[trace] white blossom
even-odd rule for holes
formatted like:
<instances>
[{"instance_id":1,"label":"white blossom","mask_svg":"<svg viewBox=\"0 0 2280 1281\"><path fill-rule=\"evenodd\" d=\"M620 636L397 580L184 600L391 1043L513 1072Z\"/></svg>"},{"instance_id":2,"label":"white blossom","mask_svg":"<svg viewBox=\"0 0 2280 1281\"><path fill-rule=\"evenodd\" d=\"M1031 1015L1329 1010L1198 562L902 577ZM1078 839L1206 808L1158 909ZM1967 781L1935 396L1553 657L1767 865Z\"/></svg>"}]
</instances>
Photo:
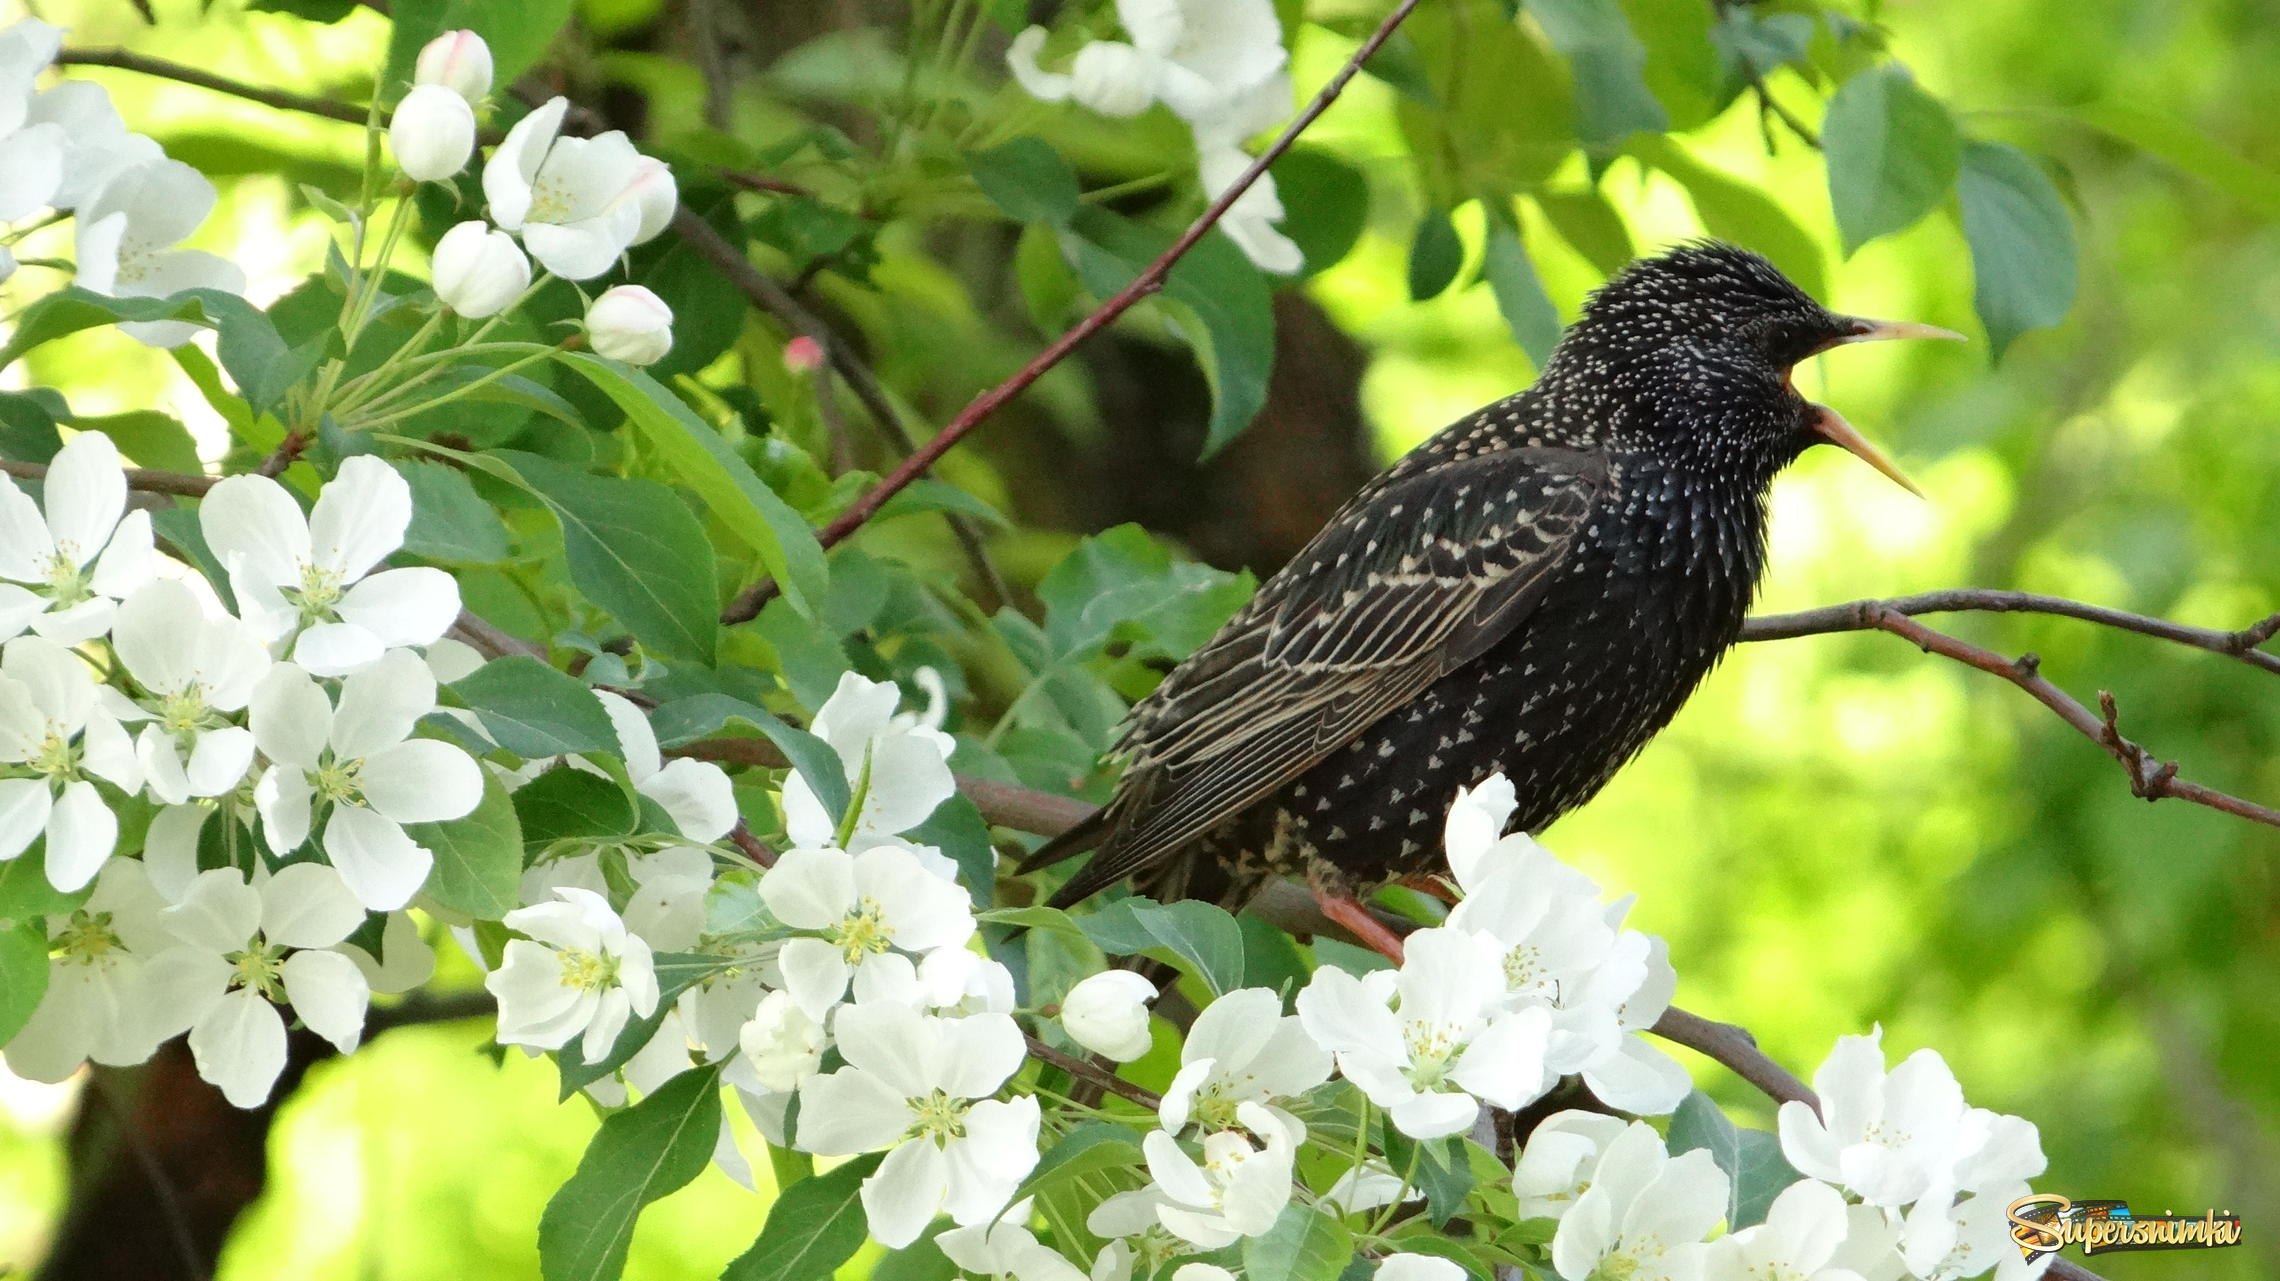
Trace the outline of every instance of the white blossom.
<instances>
[{"instance_id":1,"label":"white blossom","mask_svg":"<svg viewBox=\"0 0 2280 1281\"><path fill-rule=\"evenodd\" d=\"M1106 1242L1089 1271L1089 1281L1133 1281L1134 1276L1153 1277L1172 1257L1191 1252L1192 1246L1164 1226L1159 1211L1170 1202L1162 1189L1153 1183L1111 1195L1092 1208L1086 1220L1086 1230Z\"/></svg>"},{"instance_id":2,"label":"white blossom","mask_svg":"<svg viewBox=\"0 0 2280 1281\"><path fill-rule=\"evenodd\" d=\"M884 1160L862 1185L860 1194L874 1239L893 1249L914 1241L936 1214L947 1211L959 1226L976 1226L995 1216L1036 1163L1040 1113L1034 1096L1002 1101L990 1098L1020 1066L1026 1052L1021 1033L1010 1017L991 1013L953 1020L922 1015L899 1005L853 1005L838 1012L833 1030L848 1067L807 1081L799 1091L797 1146L825 1156L888 1150Z\"/></svg>"},{"instance_id":3,"label":"white blossom","mask_svg":"<svg viewBox=\"0 0 2280 1281\"><path fill-rule=\"evenodd\" d=\"M1627 1130L1625 1120L1594 1111L1564 1110L1545 1119L1532 1131L1513 1168L1512 1187L1518 1202L1517 1219L1562 1218L1586 1187L1608 1145Z\"/></svg>"},{"instance_id":4,"label":"white blossom","mask_svg":"<svg viewBox=\"0 0 2280 1281\"><path fill-rule=\"evenodd\" d=\"M1707 1250L1704 1240L1723 1218L1729 1197L1729 1181L1707 1150L1696 1149L1671 1158L1658 1134L1644 1122L1633 1122L1605 1148L1587 1187L1561 1219L1552 1244L1552 1263L1563 1278L1622 1277L1630 1281L1691 1281L1702 1274Z\"/></svg>"},{"instance_id":5,"label":"white blossom","mask_svg":"<svg viewBox=\"0 0 2280 1281\"><path fill-rule=\"evenodd\" d=\"M485 165L482 182L493 220L503 229L519 234L531 254L549 271L568 280L587 280L608 270L646 227L642 201L622 199L641 174L641 157L622 132L613 130L590 139L559 136L568 101L556 96L516 123Z\"/></svg>"},{"instance_id":6,"label":"white blossom","mask_svg":"<svg viewBox=\"0 0 2280 1281\"><path fill-rule=\"evenodd\" d=\"M494 77L494 59L486 41L477 33L467 28L441 33L423 46L415 60L414 80L417 85L440 85L451 89L472 106L480 104L488 94Z\"/></svg>"},{"instance_id":7,"label":"white blossom","mask_svg":"<svg viewBox=\"0 0 2280 1281\"><path fill-rule=\"evenodd\" d=\"M362 923L365 912L333 869L313 862L288 865L254 886L233 868L202 872L180 904L166 910L166 922L181 944L154 962L193 982L184 1015L190 1022L189 1043L201 1078L219 1087L232 1104L247 1109L265 1102L286 1061L286 1025L275 1006L289 1002L297 1018L344 1053L352 1052L360 1039L369 998L368 984L353 960L333 949Z\"/></svg>"},{"instance_id":8,"label":"white blossom","mask_svg":"<svg viewBox=\"0 0 2280 1281\"><path fill-rule=\"evenodd\" d=\"M508 913L502 923L527 937L507 942L500 967L486 977L485 986L499 1001L497 1039L502 1043L557 1050L580 1038L583 1061L594 1062L606 1055L631 1017L646 1017L655 1012L660 997L650 948L638 935L632 934L604 898L589 891L567 887L556 890L557 901L530 905Z\"/></svg>"},{"instance_id":9,"label":"white blossom","mask_svg":"<svg viewBox=\"0 0 2280 1281\"><path fill-rule=\"evenodd\" d=\"M245 710L255 687L272 663L262 643L237 619L209 612L187 586L175 580L158 580L125 599L117 611L111 641L126 672L143 691L142 706L152 717L137 736L137 753L145 784L153 798L170 806L235 790L252 764L255 747L252 731L231 719Z\"/></svg>"},{"instance_id":10,"label":"white blossom","mask_svg":"<svg viewBox=\"0 0 2280 1281\"><path fill-rule=\"evenodd\" d=\"M739 1034L739 1048L752 1085L770 1092L792 1091L817 1074L828 1039L822 1023L803 1010L786 991L769 991Z\"/></svg>"},{"instance_id":11,"label":"white blossom","mask_svg":"<svg viewBox=\"0 0 2280 1281\"><path fill-rule=\"evenodd\" d=\"M1296 274L1304 265L1303 250L1277 227L1286 214L1272 175L1264 172L1227 208L1218 225L1260 270L1285 275ZM1252 156L1232 146L1207 148L1199 157L1201 179L1206 195L1215 200L1230 189L1254 162Z\"/></svg>"},{"instance_id":12,"label":"white blossom","mask_svg":"<svg viewBox=\"0 0 2280 1281\"><path fill-rule=\"evenodd\" d=\"M1806 1179L1791 1184L1774 1199L1763 1223L1728 1234L1711 1244L1703 1273L1707 1281L1758 1281L1767 1277L1784 1281L1862 1281L1860 1274L1835 1262L1850 1230L1849 1207L1838 1190L1816 1180Z\"/></svg>"},{"instance_id":13,"label":"white blossom","mask_svg":"<svg viewBox=\"0 0 2280 1281\"><path fill-rule=\"evenodd\" d=\"M417 84L405 95L392 114L388 132L390 147L404 176L419 182L446 181L463 170L474 153L477 125L469 101L453 88L438 84Z\"/></svg>"},{"instance_id":14,"label":"white blossom","mask_svg":"<svg viewBox=\"0 0 2280 1281\"><path fill-rule=\"evenodd\" d=\"M0 223L20 218L54 202L61 187L67 142L64 131L54 124L40 122L32 115L34 79L52 63L61 45L61 30L43 22L26 18L0 31Z\"/></svg>"},{"instance_id":15,"label":"white blossom","mask_svg":"<svg viewBox=\"0 0 2280 1281\"><path fill-rule=\"evenodd\" d=\"M897 1003L926 1014L959 1015L982 1013L1012 1013L1017 1007L1012 976L1005 966L958 945L933 948L915 961L898 951L879 954L858 967L849 986L854 1000L860 1004Z\"/></svg>"},{"instance_id":16,"label":"white blossom","mask_svg":"<svg viewBox=\"0 0 2280 1281\"><path fill-rule=\"evenodd\" d=\"M771 913L789 927L821 934L787 940L778 956L786 988L812 1016L820 1019L841 999L859 969L893 949L913 954L963 945L975 930L969 898L963 889L930 873L910 851L881 845L853 855L831 848L798 848L785 852L760 880L759 893Z\"/></svg>"},{"instance_id":17,"label":"white blossom","mask_svg":"<svg viewBox=\"0 0 2280 1281\"><path fill-rule=\"evenodd\" d=\"M1993 1272L1997 1281L2025 1281L2045 1274L2056 1256L2043 1253L2031 1261L2023 1257L2010 1234L2009 1205L2030 1192L2024 1181L2004 1187L1996 1187L1958 1201L1942 1188L1925 1197L1905 1212L1886 1211L1897 1234L1891 1238L1909 1275L1928 1281L1959 1281Z\"/></svg>"},{"instance_id":18,"label":"white blossom","mask_svg":"<svg viewBox=\"0 0 2280 1281\"><path fill-rule=\"evenodd\" d=\"M1038 98L1052 102L1071 97L1105 115L1133 115L1156 99L1189 123L1209 122L1226 113L1236 100L1278 74L1288 61L1272 0L1119 0L1115 8L1131 43L1098 42L1079 53L1070 76L1044 71L1037 63L1045 37L1041 28L1023 32L1008 51L1009 67L1025 89ZM1107 53L1091 52L1106 43Z\"/></svg>"},{"instance_id":19,"label":"white blossom","mask_svg":"<svg viewBox=\"0 0 2280 1281\"><path fill-rule=\"evenodd\" d=\"M1874 1206L1895 1207L1914 1202L1936 1186L1953 1187L1952 1175L1960 1159L1985 1140L1986 1130L1967 1130L1962 1090L1937 1051L1919 1050L1889 1072L1885 1071L1880 1026L1867 1036L1843 1036L1813 1077L1820 1110L1800 1102L1783 1103L1777 1117L1784 1156L1800 1173L1841 1186Z\"/></svg>"},{"instance_id":20,"label":"white blossom","mask_svg":"<svg viewBox=\"0 0 2280 1281\"><path fill-rule=\"evenodd\" d=\"M164 157L159 144L149 137L129 132L104 88L85 80L62 80L43 91L32 101L27 119L34 124L51 124L60 129L63 139L61 179L52 199L58 209L78 209L127 169Z\"/></svg>"},{"instance_id":21,"label":"white blossom","mask_svg":"<svg viewBox=\"0 0 2280 1281\"><path fill-rule=\"evenodd\" d=\"M433 286L439 300L455 314L474 320L494 316L520 298L532 282L529 260L511 236L478 219L457 223L439 239L432 257Z\"/></svg>"},{"instance_id":22,"label":"white blossom","mask_svg":"<svg viewBox=\"0 0 2280 1281\"><path fill-rule=\"evenodd\" d=\"M45 873L52 886L66 893L80 889L94 878L117 844L118 820L90 777L101 778L131 792L140 782L131 741L102 698L90 669L75 653L43 637L25 635L0 648L0 766L17 765L18 777L0 778L0 861L20 856L33 840L45 836Z\"/></svg>"},{"instance_id":23,"label":"white blossom","mask_svg":"<svg viewBox=\"0 0 2280 1281\"><path fill-rule=\"evenodd\" d=\"M637 792L663 808L683 836L698 842L718 841L734 827L738 816L732 785L725 772L714 763L686 758L664 759L647 717L631 702L613 692L595 691L620 740L621 757Z\"/></svg>"},{"instance_id":24,"label":"white blossom","mask_svg":"<svg viewBox=\"0 0 2280 1281\"><path fill-rule=\"evenodd\" d=\"M1206 1006L1193 1022L1181 1049L1181 1066L1163 1093L1158 1115L1163 1128L1177 1134L1192 1121L1208 1132L1237 1125L1237 1110L1244 1102L1265 1105L1299 1135L1304 1134L1296 1119L1276 1106L1281 1101L1295 1098L1327 1080L1333 1067L1331 1054L1309 1037L1299 1017L1283 1015L1280 995L1265 987L1233 990Z\"/></svg>"},{"instance_id":25,"label":"white blossom","mask_svg":"<svg viewBox=\"0 0 2280 1281\"><path fill-rule=\"evenodd\" d=\"M138 861L115 859L104 865L86 902L68 913L49 916L44 923L50 951L47 988L28 1021L4 1048L10 1071L31 1080L60 1081L89 1060L116 1066L143 1062L165 1038L182 1029L168 1022L168 994L161 990L150 962L175 943L159 917L165 905Z\"/></svg>"},{"instance_id":26,"label":"white blossom","mask_svg":"<svg viewBox=\"0 0 2280 1281\"><path fill-rule=\"evenodd\" d=\"M1297 999L1298 1014L1312 1040L1335 1055L1339 1070L1412 1137L1431 1138L1457 1133L1472 1124L1482 1100L1511 1111L1539 1096L1544 1090L1543 1062L1551 1023L1549 1011L1539 1006L1513 1010L1504 1007L1500 959L1495 943L1480 935L1437 927L1410 935L1400 971L1377 971L1361 979L1329 966L1319 969Z\"/></svg>"},{"instance_id":27,"label":"white blossom","mask_svg":"<svg viewBox=\"0 0 2280 1281\"><path fill-rule=\"evenodd\" d=\"M894 837L924 822L956 789L947 763L955 742L940 730L941 713L939 696L925 714L895 713L902 693L893 682L875 682L849 671L814 717L809 729L832 747L841 760L852 795L860 793L861 806L851 826L846 848L859 851L876 844L897 843ZM787 832L796 844L810 847L837 844L835 824L804 778L795 771L784 782L782 796Z\"/></svg>"},{"instance_id":28,"label":"white blossom","mask_svg":"<svg viewBox=\"0 0 2280 1281\"><path fill-rule=\"evenodd\" d=\"M1003 1281L1086 1281L1085 1274L1054 1250L1039 1242L1027 1224L1032 1212L1031 1200L1024 1198L987 1223L950 1228L937 1235L935 1244L954 1265L966 1272Z\"/></svg>"},{"instance_id":29,"label":"white blossom","mask_svg":"<svg viewBox=\"0 0 2280 1281\"><path fill-rule=\"evenodd\" d=\"M1072 986L1060 1001L1060 1023L1069 1036L1086 1049L1118 1062L1129 1062L1144 1055L1151 1046L1149 1004L1157 995L1156 985L1143 975L1127 970L1110 970L1089 976Z\"/></svg>"},{"instance_id":30,"label":"white blossom","mask_svg":"<svg viewBox=\"0 0 2280 1281\"><path fill-rule=\"evenodd\" d=\"M1465 1281L1468 1275L1460 1265L1446 1258L1412 1253L1394 1253L1386 1256L1379 1264L1373 1275L1375 1281Z\"/></svg>"},{"instance_id":31,"label":"white blossom","mask_svg":"<svg viewBox=\"0 0 2280 1281\"><path fill-rule=\"evenodd\" d=\"M125 472L114 443L100 432L85 432L71 438L53 458L37 505L8 477L0 475L0 642L27 629L67 645L98 637L110 628L117 601L153 579L157 559L147 512L127 510Z\"/></svg>"},{"instance_id":32,"label":"white blossom","mask_svg":"<svg viewBox=\"0 0 2280 1281\"><path fill-rule=\"evenodd\" d=\"M1143 1149L1151 1179L1165 1197L1156 1209L1162 1227L1201 1250L1217 1249L1268 1230L1290 1200L1296 1138L1281 1119L1257 1103L1244 1103L1237 1106L1238 1129L1218 1130L1202 1137L1200 1162L1163 1130L1152 1131L1143 1138Z\"/></svg>"},{"instance_id":33,"label":"white blossom","mask_svg":"<svg viewBox=\"0 0 2280 1281\"><path fill-rule=\"evenodd\" d=\"M585 325L589 342L595 354L643 367L662 359L671 350L673 314L669 306L651 290L639 285L616 285L602 293L586 310Z\"/></svg>"},{"instance_id":34,"label":"white blossom","mask_svg":"<svg viewBox=\"0 0 2280 1281\"><path fill-rule=\"evenodd\" d=\"M435 643L460 610L457 585L445 571L427 567L373 570L402 543L412 515L410 489L403 477L376 456L359 455L346 460L305 517L283 485L259 475L232 475L215 486L199 504L201 529L210 549L227 568L242 616L273 643L293 638L291 657L302 668L318 676L342 676L377 661L386 649Z\"/></svg>"},{"instance_id":35,"label":"white blossom","mask_svg":"<svg viewBox=\"0 0 2280 1281\"><path fill-rule=\"evenodd\" d=\"M203 222L217 200L214 186L200 172L178 161L155 157L121 171L78 210L76 226L76 284L93 292L118 297L166 297L198 287L241 295L247 282L243 271L233 263L209 253L174 248ZM124 322L120 329L148 346L176 347L196 336L200 327L187 321Z\"/></svg>"},{"instance_id":36,"label":"white blossom","mask_svg":"<svg viewBox=\"0 0 2280 1281\"><path fill-rule=\"evenodd\" d=\"M445 742L410 737L419 718L435 708L434 679L417 656L400 649L342 680L337 703L301 667L279 663L262 680L251 699L250 720L256 743L271 762L256 784L254 796L266 840L277 854L291 853L310 837L322 809L321 849L365 906L378 912L400 909L423 884L433 864L432 852L409 837L402 825L460 818L476 808L483 790L482 770L463 749Z\"/></svg>"},{"instance_id":37,"label":"white blossom","mask_svg":"<svg viewBox=\"0 0 2280 1281\"><path fill-rule=\"evenodd\" d=\"M643 244L661 234L670 224L679 207L677 184L668 165L655 157L641 156L637 161L632 178L616 199L619 204L630 204L639 212L631 244Z\"/></svg>"}]
</instances>

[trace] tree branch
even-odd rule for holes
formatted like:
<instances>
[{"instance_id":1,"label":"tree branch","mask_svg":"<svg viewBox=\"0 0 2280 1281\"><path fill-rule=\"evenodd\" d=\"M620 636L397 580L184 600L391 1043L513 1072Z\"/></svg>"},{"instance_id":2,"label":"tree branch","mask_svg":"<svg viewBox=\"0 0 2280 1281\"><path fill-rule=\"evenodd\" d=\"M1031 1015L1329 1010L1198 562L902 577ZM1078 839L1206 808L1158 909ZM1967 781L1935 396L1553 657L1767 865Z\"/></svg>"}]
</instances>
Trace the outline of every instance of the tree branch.
<instances>
[{"instance_id":1,"label":"tree branch","mask_svg":"<svg viewBox=\"0 0 2280 1281\"><path fill-rule=\"evenodd\" d=\"M212 476L130 468L126 472L128 487L135 491L185 497L201 497L222 479ZM0 458L0 473L22 479L44 480L49 469L47 464Z\"/></svg>"},{"instance_id":2,"label":"tree branch","mask_svg":"<svg viewBox=\"0 0 2280 1281\"><path fill-rule=\"evenodd\" d=\"M1793 613L1753 617L1746 623L1741 640L1753 642L1852 631L1883 629L1878 618L1887 613L1908 616L1955 612L2034 613L2071 618L2233 657L2268 672L2280 675L2280 656L2259 648L2280 634L2280 612L2238 631L2202 628L2054 596L2004 590L1959 588L1884 599L1861 600Z\"/></svg>"},{"instance_id":3,"label":"tree branch","mask_svg":"<svg viewBox=\"0 0 2280 1281\"><path fill-rule=\"evenodd\" d=\"M317 97L253 85L211 73L201 68L152 57L116 47L64 48L54 60L58 66L97 66L131 71L209 90L281 110L306 114L363 127L367 121L367 107L347 101Z\"/></svg>"},{"instance_id":4,"label":"tree branch","mask_svg":"<svg viewBox=\"0 0 2280 1281\"><path fill-rule=\"evenodd\" d=\"M1341 95L1347 85L1414 9L1420 0L1402 0L1263 153L1160 255L1133 280L1010 377L974 400L936 435L826 527L819 538L825 547L832 547L860 528L891 498L914 481L963 438L1086 342L1144 299L1160 291L1172 268L1190 251L1315 120Z\"/></svg>"}]
</instances>

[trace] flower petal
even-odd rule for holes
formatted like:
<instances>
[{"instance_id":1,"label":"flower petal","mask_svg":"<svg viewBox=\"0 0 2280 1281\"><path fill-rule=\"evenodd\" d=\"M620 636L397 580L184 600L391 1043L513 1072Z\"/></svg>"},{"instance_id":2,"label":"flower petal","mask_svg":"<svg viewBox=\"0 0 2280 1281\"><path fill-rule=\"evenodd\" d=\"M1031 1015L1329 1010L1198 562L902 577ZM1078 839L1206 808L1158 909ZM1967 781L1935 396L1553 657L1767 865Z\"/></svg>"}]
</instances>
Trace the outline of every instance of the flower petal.
<instances>
[{"instance_id":1,"label":"flower petal","mask_svg":"<svg viewBox=\"0 0 2280 1281\"><path fill-rule=\"evenodd\" d=\"M276 481L258 475L240 475L224 478L199 502L200 530L214 556L228 566L234 558L240 563L235 567L272 586L299 587L302 567L310 561L310 533L307 519L289 493Z\"/></svg>"},{"instance_id":2,"label":"flower petal","mask_svg":"<svg viewBox=\"0 0 2280 1281\"><path fill-rule=\"evenodd\" d=\"M463 749L448 743L429 739L413 739L380 749L366 756L359 777L368 806L398 823L434 822L460 818L473 811L481 799L484 785L481 767Z\"/></svg>"},{"instance_id":3,"label":"flower petal","mask_svg":"<svg viewBox=\"0 0 2280 1281\"><path fill-rule=\"evenodd\" d=\"M433 675L418 655L406 650L392 650L368 667L347 676L342 683L338 705L330 727L329 741L337 757L350 759L366 757L407 740L419 718L436 708L436 683Z\"/></svg>"},{"instance_id":4,"label":"flower petal","mask_svg":"<svg viewBox=\"0 0 2280 1281\"><path fill-rule=\"evenodd\" d=\"M304 862L285 866L259 888L262 907L261 926L264 937L271 943L297 948L322 948L337 945L363 924L366 914L335 869L319 863Z\"/></svg>"},{"instance_id":5,"label":"flower petal","mask_svg":"<svg viewBox=\"0 0 2280 1281\"><path fill-rule=\"evenodd\" d=\"M378 456L366 454L350 457L341 466L335 478L323 487L308 520L313 562L340 575L341 583L353 583L401 546L412 515L412 504L408 481Z\"/></svg>"},{"instance_id":6,"label":"flower petal","mask_svg":"<svg viewBox=\"0 0 2280 1281\"><path fill-rule=\"evenodd\" d=\"M91 882L117 844L118 819L104 802L94 785L82 779L66 784L47 818L46 874L55 889L70 894Z\"/></svg>"},{"instance_id":7,"label":"flower petal","mask_svg":"<svg viewBox=\"0 0 2280 1281\"><path fill-rule=\"evenodd\" d=\"M370 810L354 806L336 805L323 833L324 852L360 903L370 910L391 911L403 907L426 880L434 862L432 852L412 841L399 824Z\"/></svg>"},{"instance_id":8,"label":"flower petal","mask_svg":"<svg viewBox=\"0 0 2280 1281\"><path fill-rule=\"evenodd\" d=\"M229 994L191 1029L189 1041L200 1077L219 1087L232 1105L249 1109L263 1105L286 1063L286 1035L283 1021L273 1006L251 989L241 989Z\"/></svg>"},{"instance_id":9,"label":"flower petal","mask_svg":"<svg viewBox=\"0 0 2280 1281\"><path fill-rule=\"evenodd\" d=\"M360 1040L369 1000L369 990L364 976L350 958L332 951L306 950L292 953L281 967L286 994L295 1012L306 1025L345 1054L353 1051Z\"/></svg>"},{"instance_id":10,"label":"flower petal","mask_svg":"<svg viewBox=\"0 0 2280 1281\"><path fill-rule=\"evenodd\" d=\"M126 479L117 449L108 437L98 432L85 432L73 438L55 455L44 484L43 495L46 520L57 554L79 569L94 560L108 542L126 507Z\"/></svg>"}]
</instances>

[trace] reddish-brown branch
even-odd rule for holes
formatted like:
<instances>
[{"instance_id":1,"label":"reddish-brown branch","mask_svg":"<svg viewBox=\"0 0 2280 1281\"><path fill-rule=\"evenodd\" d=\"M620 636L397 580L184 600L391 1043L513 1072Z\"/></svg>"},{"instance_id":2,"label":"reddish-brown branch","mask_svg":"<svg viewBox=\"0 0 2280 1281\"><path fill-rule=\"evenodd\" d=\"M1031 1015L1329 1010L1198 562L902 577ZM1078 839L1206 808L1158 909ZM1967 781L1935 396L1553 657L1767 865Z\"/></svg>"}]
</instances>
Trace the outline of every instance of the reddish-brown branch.
<instances>
[{"instance_id":1,"label":"reddish-brown branch","mask_svg":"<svg viewBox=\"0 0 2280 1281\"><path fill-rule=\"evenodd\" d=\"M826 526L819 538L826 548L836 545L872 518L887 501L913 482L974 429L1138 303L1160 291L1171 270L1219 221L1311 124L1342 94L1346 86L1415 8L1420 0L1402 0L1297 116L1228 189L1219 195L1187 229L1136 277L1010 377L975 399L933 438L922 445L885 478ZM746 593L765 599L767 585L761 584ZM744 606L741 597L731 613Z\"/></svg>"},{"instance_id":2,"label":"reddish-brown branch","mask_svg":"<svg viewBox=\"0 0 2280 1281\"><path fill-rule=\"evenodd\" d=\"M186 497L201 497L220 481L220 477L131 468L126 470L128 486L134 491ZM0 473L23 479L44 480L48 471L47 464L0 458Z\"/></svg>"},{"instance_id":3,"label":"reddish-brown branch","mask_svg":"<svg viewBox=\"0 0 2280 1281\"><path fill-rule=\"evenodd\" d=\"M59 66L97 66L125 70L189 85L278 109L312 115L362 127L367 123L367 107L350 101L316 97L258 86L217 75L201 68L157 58L114 47L65 49L54 60Z\"/></svg>"},{"instance_id":4,"label":"reddish-brown branch","mask_svg":"<svg viewBox=\"0 0 2280 1281\"><path fill-rule=\"evenodd\" d=\"M2238 631L2194 627L2167 620L2053 596L2013 591L1967 588L1942 590L1880 600L1861 600L1794 613L1754 617L1744 626L1743 641L1758 641L1881 628L1880 612L1911 616L1955 612L2037 613L2079 620L2229 656L2274 674L2280 674L2280 656L2260 648L2280 633L2280 612Z\"/></svg>"},{"instance_id":5,"label":"reddish-brown branch","mask_svg":"<svg viewBox=\"0 0 2280 1281\"><path fill-rule=\"evenodd\" d=\"M1873 602L1866 604L1869 625L1905 638L1926 652L1935 653L2010 681L2039 701L2085 737L2102 748L2126 769L2133 794L2150 801L2166 798L2184 800L2268 826L2280 827L2280 811L2179 778L2175 762L2158 762L2147 750L2118 733L2111 694L2100 693L2107 715L2099 716L2040 674L2038 661L2031 655L2015 660L1938 632L1897 611L1879 608Z\"/></svg>"}]
</instances>

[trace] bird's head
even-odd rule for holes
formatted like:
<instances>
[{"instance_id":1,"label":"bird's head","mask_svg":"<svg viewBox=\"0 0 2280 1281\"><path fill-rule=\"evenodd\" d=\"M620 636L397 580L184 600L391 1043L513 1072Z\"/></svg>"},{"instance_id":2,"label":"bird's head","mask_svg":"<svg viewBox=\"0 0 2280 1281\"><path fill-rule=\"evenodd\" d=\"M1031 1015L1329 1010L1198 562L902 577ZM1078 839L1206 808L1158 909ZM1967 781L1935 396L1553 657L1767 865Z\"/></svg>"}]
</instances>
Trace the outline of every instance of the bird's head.
<instances>
[{"instance_id":1,"label":"bird's head","mask_svg":"<svg viewBox=\"0 0 2280 1281\"><path fill-rule=\"evenodd\" d=\"M1621 430L1662 446L1748 456L1776 470L1816 443L1837 443L1909 490L1920 493L1901 471L1833 409L1810 402L1796 390L1791 373L1801 361L1844 344L1900 338L1963 338L1960 334L1926 325L1865 319L1836 313L1822 306L1760 255L1728 244L1705 240L1635 262L1594 293L1561 346L1567 365L1613 372L1646 397L1645 412L1628 416Z\"/></svg>"}]
</instances>

